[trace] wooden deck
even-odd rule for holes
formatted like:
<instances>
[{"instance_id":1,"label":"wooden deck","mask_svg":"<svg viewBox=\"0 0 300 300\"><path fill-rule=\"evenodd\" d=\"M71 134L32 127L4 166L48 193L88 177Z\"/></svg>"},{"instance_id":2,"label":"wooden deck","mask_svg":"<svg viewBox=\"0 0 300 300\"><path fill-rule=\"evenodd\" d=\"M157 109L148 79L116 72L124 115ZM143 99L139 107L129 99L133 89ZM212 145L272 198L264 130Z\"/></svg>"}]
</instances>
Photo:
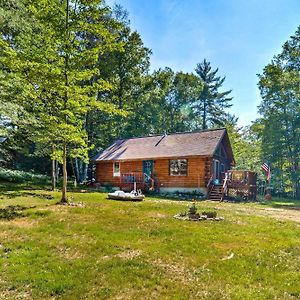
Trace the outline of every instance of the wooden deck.
<instances>
[{"instance_id":1,"label":"wooden deck","mask_svg":"<svg viewBox=\"0 0 300 300\"><path fill-rule=\"evenodd\" d=\"M242 198L248 200L256 200L257 190L256 182L257 178L257 173L251 171L243 170L229 170L224 179L219 183L215 185L212 177L210 180L207 187L208 189L208 199L222 201L226 199Z\"/></svg>"},{"instance_id":2,"label":"wooden deck","mask_svg":"<svg viewBox=\"0 0 300 300\"><path fill-rule=\"evenodd\" d=\"M127 191L131 191L135 189L134 188L142 190L143 192L147 192L155 189L155 180L146 174L142 172L130 172L126 173L122 173L120 177L120 186L121 190Z\"/></svg>"}]
</instances>

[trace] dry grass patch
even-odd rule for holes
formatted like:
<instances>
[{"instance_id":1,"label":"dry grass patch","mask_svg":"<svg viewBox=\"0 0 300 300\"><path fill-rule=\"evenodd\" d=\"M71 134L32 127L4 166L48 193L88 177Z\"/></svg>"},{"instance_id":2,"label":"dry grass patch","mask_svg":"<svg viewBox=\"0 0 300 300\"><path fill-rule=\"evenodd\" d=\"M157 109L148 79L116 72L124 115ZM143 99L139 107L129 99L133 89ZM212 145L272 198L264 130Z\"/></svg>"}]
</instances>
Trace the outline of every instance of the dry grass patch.
<instances>
[{"instance_id":1,"label":"dry grass patch","mask_svg":"<svg viewBox=\"0 0 300 300\"><path fill-rule=\"evenodd\" d=\"M150 213L146 213L145 216L152 218L159 218L159 219L168 217L167 215L162 213L156 212L148 212Z\"/></svg>"},{"instance_id":2,"label":"dry grass patch","mask_svg":"<svg viewBox=\"0 0 300 300\"><path fill-rule=\"evenodd\" d=\"M163 272L167 274L167 276L176 280L178 280L183 284L187 285L191 283L191 282L195 282L194 283L198 281L198 277L195 276L196 270L194 269L188 268L183 262L167 261L166 261L159 258L151 262L154 266L159 268L164 271Z\"/></svg>"},{"instance_id":3,"label":"dry grass patch","mask_svg":"<svg viewBox=\"0 0 300 300\"><path fill-rule=\"evenodd\" d=\"M38 225L38 220L36 220L28 218L18 218L20 219L16 219L8 221L0 221L0 226L15 226L21 228L31 228Z\"/></svg>"}]
</instances>

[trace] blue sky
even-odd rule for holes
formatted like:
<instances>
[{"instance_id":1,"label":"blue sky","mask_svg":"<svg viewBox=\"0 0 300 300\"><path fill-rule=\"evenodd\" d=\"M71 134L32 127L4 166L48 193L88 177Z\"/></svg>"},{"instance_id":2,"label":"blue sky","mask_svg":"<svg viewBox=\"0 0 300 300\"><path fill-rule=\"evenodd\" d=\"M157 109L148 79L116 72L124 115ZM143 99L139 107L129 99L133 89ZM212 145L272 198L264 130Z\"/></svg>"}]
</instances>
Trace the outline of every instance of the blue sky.
<instances>
[{"instance_id":1,"label":"blue sky","mask_svg":"<svg viewBox=\"0 0 300 300\"><path fill-rule=\"evenodd\" d=\"M257 116L257 106L260 102L260 97L257 85L258 79L256 74L262 72L264 66L270 62L273 56L281 51L281 46L296 30L300 23L300 0L122 0L114 1L108 0L107 4L119 3L129 12L132 28L137 30L141 35L146 46L152 49L151 66L152 70L169 66L175 71L193 72L197 64L205 58L210 61L214 68L219 67L219 74L226 76L224 89L232 89L233 105L231 109L239 118L239 125L249 125Z\"/></svg>"}]
</instances>

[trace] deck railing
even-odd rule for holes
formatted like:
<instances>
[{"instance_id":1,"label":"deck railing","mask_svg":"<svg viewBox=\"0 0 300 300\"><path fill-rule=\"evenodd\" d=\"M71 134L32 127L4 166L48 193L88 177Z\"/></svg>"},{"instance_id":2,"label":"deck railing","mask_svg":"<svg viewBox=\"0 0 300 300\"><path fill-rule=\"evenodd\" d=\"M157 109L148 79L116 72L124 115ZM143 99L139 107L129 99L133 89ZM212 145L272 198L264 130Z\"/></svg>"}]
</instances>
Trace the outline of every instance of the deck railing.
<instances>
[{"instance_id":1,"label":"deck railing","mask_svg":"<svg viewBox=\"0 0 300 300\"><path fill-rule=\"evenodd\" d=\"M222 192L221 201L223 201L226 194L227 194L228 186L229 176L227 172L225 175L225 176L222 187Z\"/></svg>"},{"instance_id":2,"label":"deck railing","mask_svg":"<svg viewBox=\"0 0 300 300\"><path fill-rule=\"evenodd\" d=\"M155 188L155 182L153 178L152 178L148 175L142 172L129 172L127 173L122 173L120 177L120 187L124 189L129 189L133 190L135 188L145 190L145 189L153 191Z\"/></svg>"},{"instance_id":3,"label":"deck railing","mask_svg":"<svg viewBox=\"0 0 300 300\"><path fill-rule=\"evenodd\" d=\"M212 189L213 187L213 180L214 176L212 175L209 180L207 186L207 195L209 198Z\"/></svg>"}]
</instances>

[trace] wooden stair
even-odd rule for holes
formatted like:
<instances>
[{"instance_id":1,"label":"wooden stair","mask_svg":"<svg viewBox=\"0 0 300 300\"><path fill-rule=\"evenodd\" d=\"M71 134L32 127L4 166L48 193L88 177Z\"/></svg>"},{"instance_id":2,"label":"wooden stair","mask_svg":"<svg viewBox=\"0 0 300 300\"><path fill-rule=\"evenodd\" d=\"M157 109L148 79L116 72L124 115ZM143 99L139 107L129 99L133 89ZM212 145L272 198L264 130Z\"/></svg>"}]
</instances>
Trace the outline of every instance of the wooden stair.
<instances>
[{"instance_id":1,"label":"wooden stair","mask_svg":"<svg viewBox=\"0 0 300 300\"><path fill-rule=\"evenodd\" d=\"M217 201L221 201L222 195L222 185L220 184L218 185L213 185L208 195L208 199L211 200Z\"/></svg>"}]
</instances>

